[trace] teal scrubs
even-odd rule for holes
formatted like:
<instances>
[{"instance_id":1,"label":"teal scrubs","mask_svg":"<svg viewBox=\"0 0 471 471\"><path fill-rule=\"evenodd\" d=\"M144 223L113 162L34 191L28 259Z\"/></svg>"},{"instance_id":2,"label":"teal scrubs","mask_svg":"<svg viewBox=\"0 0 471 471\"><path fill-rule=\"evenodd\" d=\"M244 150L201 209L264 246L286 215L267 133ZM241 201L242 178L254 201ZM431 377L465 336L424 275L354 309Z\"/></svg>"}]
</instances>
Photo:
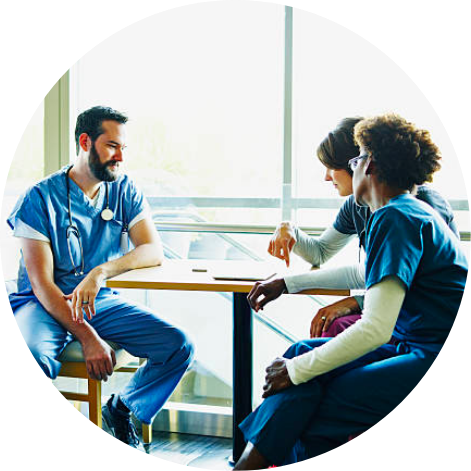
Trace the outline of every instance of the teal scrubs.
<instances>
[{"instance_id":1,"label":"teal scrubs","mask_svg":"<svg viewBox=\"0 0 471 471\"><path fill-rule=\"evenodd\" d=\"M246 440L252 442L271 463L278 465L291 463L322 454L346 442L350 436L363 432L386 416L412 391L434 361L447 337L458 312L466 281L468 264L455 235L431 207L409 195L402 195L392 199L387 205L373 213L366 228L366 287L371 287L390 275L398 276L408 290L393 333L393 341L358 359L300 385L291 387L265 399L259 407L239 425ZM314 339L296 343L283 356L290 358L303 354L329 341L329 339Z\"/></svg>"}]
</instances>

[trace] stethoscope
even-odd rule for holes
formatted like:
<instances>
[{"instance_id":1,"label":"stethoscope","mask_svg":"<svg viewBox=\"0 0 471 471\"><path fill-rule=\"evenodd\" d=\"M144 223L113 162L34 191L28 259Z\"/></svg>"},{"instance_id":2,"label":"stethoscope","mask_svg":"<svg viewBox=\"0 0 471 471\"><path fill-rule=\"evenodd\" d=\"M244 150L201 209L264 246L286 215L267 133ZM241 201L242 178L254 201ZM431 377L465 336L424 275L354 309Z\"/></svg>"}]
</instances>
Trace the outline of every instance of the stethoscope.
<instances>
[{"instance_id":1,"label":"stethoscope","mask_svg":"<svg viewBox=\"0 0 471 471\"><path fill-rule=\"evenodd\" d=\"M73 166L71 164L68 168L65 174L66 182L68 205L68 212L69 224L66 231L67 246L72 265L74 268L74 272L75 276L80 276L84 275L84 261L82 240L80 232L77 225L73 223L73 218L71 204L70 190L69 173ZM106 206L101 212L101 218L105 221L111 221L114 217L114 213L109 206L109 189L107 181L105 185L106 197ZM77 269L72 253L71 238L72 236L76 237L78 241L81 260L80 270ZM121 248L127 247L128 240L127 237L127 224L124 224L121 239Z\"/></svg>"}]
</instances>

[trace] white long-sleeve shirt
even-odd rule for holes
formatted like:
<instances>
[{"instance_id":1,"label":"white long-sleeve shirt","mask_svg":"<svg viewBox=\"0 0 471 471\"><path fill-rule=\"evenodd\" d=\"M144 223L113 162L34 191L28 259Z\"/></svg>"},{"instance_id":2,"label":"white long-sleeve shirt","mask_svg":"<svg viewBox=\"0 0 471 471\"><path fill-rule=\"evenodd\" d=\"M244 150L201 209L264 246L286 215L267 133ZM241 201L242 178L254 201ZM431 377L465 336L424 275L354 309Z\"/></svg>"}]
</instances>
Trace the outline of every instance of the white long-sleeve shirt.
<instances>
[{"instance_id":1,"label":"white long-sleeve shirt","mask_svg":"<svg viewBox=\"0 0 471 471\"><path fill-rule=\"evenodd\" d=\"M295 226L294 229L297 241L293 248L294 253L298 255L313 266L318 267L330 259L357 236L350 234L343 234L331 226L324 231L319 238L310 236Z\"/></svg>"},{"instance_id":2,"label":"white long-sleeve shirt","mask_svg":"<svg viewBox=\"0 0 471 471\"><path fill-rule=\"evenodd\" d=\"M325 345L295 359L288 361L287 366L290 377L294 384L299 384L356 359L384 344L390 339L405 295L405 288L398 278L389 278L367 290L368 304L361 296L360 305L364 305L362 319ZM365 267L363 263L348 266L311 271L306 273L283 277L289 294L313 288L328 289L365 289ZM295 230L297 241L293 249L295 253L314 266L319 266L327 261L348 244L355 235L344 234L329 226L319 238L312 237L297 228ZM370 313L376 309L380 316Z\"/></svg>"},{"instance_id":3,"label":"white long-sleeve shirt","mask_svg":"<svg viewBox=\"0 0 471 471\"><path fill-rule=\"evenodd\" d=\"M363 263L349 266L345 272L328 270L314 271L305 274L289 276L285 277L288 292L293 293L308 289L315 287L320 288L346 288L358 290L363 290L365 287L365 267ZM320 237L312 237L295 226L294 229L297 241L293 248L293 252L315 267L318 267L329 260L350 242L357 235L341 233L331 226L324 231ZM362 310L364 302L363 296L354 296Z\"/></svg>"},{"instance_id":4,"label":"white long-sleeve shirt","mask_svg":"<svg viewBox=\"0 0 471 471\"><path fill-rule=\"evenodd\" d=\"M367 290L365 296L365 302L362 317L357 322L323 345L297 357L287 360L286 364L289 376L293 384L297 385L350 362L374 350L390 340L395 325L406 294L406 287L395 275L384 279Z\"/></svg>"}]
</instances>

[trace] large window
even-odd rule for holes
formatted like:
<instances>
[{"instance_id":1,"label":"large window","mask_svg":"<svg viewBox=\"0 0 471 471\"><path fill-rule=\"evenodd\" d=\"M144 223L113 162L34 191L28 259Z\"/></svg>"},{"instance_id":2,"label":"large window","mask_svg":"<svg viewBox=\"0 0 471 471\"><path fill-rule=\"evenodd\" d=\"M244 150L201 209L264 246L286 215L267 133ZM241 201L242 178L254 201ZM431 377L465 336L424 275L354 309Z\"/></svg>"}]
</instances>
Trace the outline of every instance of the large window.
<instances>
[{"instance_id":1,"label":"large window","mask_svg":"<svg viewBox=\"0 0 471 471\"><path fill-rule=\"evenodd\" d=\"M166 222L276 225L282 218L290 218L302 226L328 227L342 201L331 185L323 181L324 169L315 156L316 146L342 117L396 111L430 131L443 152L443 169L436 174L434 185L445 197L457 201L454 207L460 229L469 231L465 187L455 153L444 128L428 101L403 71L380 51L357 35L329 21L306 12L280 6L253 2L224 2L200 4L156 15L126 29L100 44L81 59L70 72L74 79L75 113L95 104L106 104L129 113L127 169L150 199L156 221ZM265 257L260 238L242 238L234 234L231 238ZM186 238L185 247L190 243L211 246L210 239L220 242L220 238L195 234ZM214 250L213 257L226 259L227 253Z\"/></svg>"},{"instance_id":2,"label":"large window","mask_svg":"<svg viewBox=\"0 0 471 471\"><path fill-rule=\"evenodd\" d=\"M430 130L433 139L443 154L442 168L434 177L434 186L445 197L452 200L467 200L464 181L455 152L448 136L438 116L423 94L400 68L382 52L359 36L344 28L320 17L295 9L293 31L293 120L295 124L293 144L294 152L296 195L301 198L339 198L330 183L322 182L324 169L315 156L317 146L342 118L349 116L368 116L389 112L396 112L421 127ZM332 218L332 212L319 209L297 211L297 222L302 225L326 225ZM467 215L457 210L456 215L461 230L469 231L469 220Z\"/></svg>"},{"instance_id":3,"label":"large window","mask_svg":"<svg viewBox=\"0 0 471 471\"><path fill-rule=\"evenodd\" d=\"M80 111L94 104L107 104L129 113L127 169L148 195L186 197L185 206L191 206L192 197L279 197L282 165L283 115L283 53L284 9L280 6L247 2L223 2L202 4L157 15L130 27L99 45L80 60L73 70L77 81L77 107ZM238 209L228 212L226 208L209 208L199 212L208 221L275 223L279 218L279 212L254 209L249 212Z\"/></svg>"}]
</instances>

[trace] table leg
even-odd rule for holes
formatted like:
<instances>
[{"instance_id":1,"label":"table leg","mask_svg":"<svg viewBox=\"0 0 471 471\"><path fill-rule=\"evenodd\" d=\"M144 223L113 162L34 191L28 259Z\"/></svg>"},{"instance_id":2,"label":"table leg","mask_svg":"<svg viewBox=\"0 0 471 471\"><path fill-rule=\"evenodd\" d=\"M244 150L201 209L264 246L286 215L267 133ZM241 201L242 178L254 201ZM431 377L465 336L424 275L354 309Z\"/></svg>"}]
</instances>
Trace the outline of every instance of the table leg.
<instances>
[{"instance_id":1,"label":"table leg","mask_svg":"<svg viewBox=\"0 0 471 471\"><path fill-rule=\"evenodd\" d=\"M233 302L233 458L234 464L239 459L245 447L245 441L241 432L237 426L252 412L252 373L253 369L252 360L252 311L248 303L246 293L234 293Z\"/></svg>"}]
</instances>

